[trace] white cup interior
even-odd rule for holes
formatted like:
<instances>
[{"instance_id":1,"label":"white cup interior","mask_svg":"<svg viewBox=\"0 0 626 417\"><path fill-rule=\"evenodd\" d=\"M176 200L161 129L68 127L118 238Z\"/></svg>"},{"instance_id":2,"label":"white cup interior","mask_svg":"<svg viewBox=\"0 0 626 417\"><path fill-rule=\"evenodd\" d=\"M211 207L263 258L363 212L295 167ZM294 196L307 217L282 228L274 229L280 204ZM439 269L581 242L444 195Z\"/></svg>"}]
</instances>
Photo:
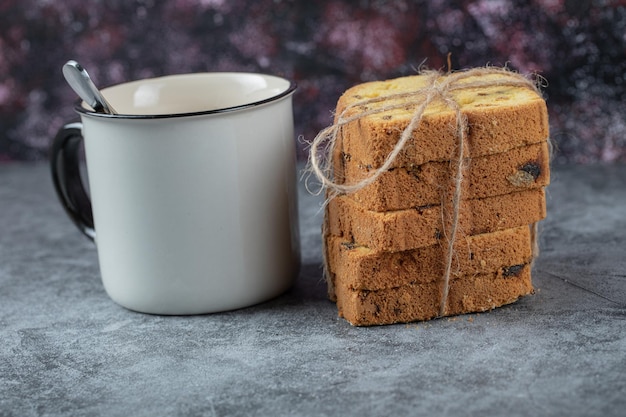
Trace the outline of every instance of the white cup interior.
<instances>
[{"instance_id":1,"label":"white cup interior","mask_svg":"<svg viewBox=\"0 0 626 417\"><path fill-rule=\"evenodd\" d=\"M193 113L219 110L249 105L271 99L284 93L290 89L291 83L287 80L279 77L262 74L246 73L196 73L161 77L136 81L122 84L103 89L102 93L112 106L119 114L130 115L160 115Z\"/></svg>"}]
</instances>

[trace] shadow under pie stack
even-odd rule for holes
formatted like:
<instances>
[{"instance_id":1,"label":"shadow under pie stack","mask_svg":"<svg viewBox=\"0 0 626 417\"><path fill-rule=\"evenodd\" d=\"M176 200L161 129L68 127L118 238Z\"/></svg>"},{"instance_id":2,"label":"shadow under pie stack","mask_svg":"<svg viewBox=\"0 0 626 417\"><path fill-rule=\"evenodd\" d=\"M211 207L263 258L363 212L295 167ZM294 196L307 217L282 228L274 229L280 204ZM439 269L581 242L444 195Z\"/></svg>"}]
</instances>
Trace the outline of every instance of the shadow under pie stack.
<instances>
[{"instance_id":1,"label":"shadow under pie stack","mask_svg":"<svg viewBox=\"0 0 626 417\"><path fill-rule=\"evenodd\" d=\"M531 269L535 254L536 224L546 216L545 188L549 183L550 156L548 118L545 102L535 87L516 84L522 76L506 71L489 72L459 77L443 95L430 101L413 129L407 129L420 103L410 92L419 91L418 98L434 84L432 73L358 85L346 91L337 104L337 117L349 120L338 127L331 158L333 181L339 184L354 184L371 177L381 167L385 168L375 180L353 192L332 196L326 207L323 231L325 264L330 298L337 303L339 314L352 324L362 326L428 320L436 317L486 311L510 303L532 292ZM395 158L385 166L388 157L393 151L406 129L410 136ZM444 83L449 75L436 74L437 83ZM447 100L452 99L458 106L458 114ZM464 131L463 142L459 142L460 128ZM465 124L459 124L459 114L466 119Z\"/></svg>"}]
</instances>

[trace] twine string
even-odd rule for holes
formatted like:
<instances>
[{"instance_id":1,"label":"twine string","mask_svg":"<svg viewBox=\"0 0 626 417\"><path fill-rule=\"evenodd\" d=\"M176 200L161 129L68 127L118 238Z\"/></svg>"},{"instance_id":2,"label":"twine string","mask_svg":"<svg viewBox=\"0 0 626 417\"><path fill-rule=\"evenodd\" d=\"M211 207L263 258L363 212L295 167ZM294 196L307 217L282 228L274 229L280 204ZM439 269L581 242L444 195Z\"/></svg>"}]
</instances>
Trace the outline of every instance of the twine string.
<instances>
[{"instance_id":1,"label":"twine string","mask_svg":"<svg viewBox=\"0 0 626 417\"><path fill-rule=\"evenodd\" d=\"M468 125L467 118L463 115L460 107L456 101L450 97L449 93L443 92L446 104L453 109L456 115L458 139L458 155L456 159L451 160L455 175L454 182L455 186L452 201L452 208L450 230L444 260L444 272L442 286L442 294L440 302L439 316L444 316L449 292L449 283L451 274L452 262L457 231L459 223L459 217L461 202L461 195L464 167L464 157L466 134ZM446 229L445 224L445 196L442 199L442 210L444 229Z\"/></svg>"},{"instance_id":2,"label":"twine string","mask_svg":"<svg viewBox=\"0 0 626 417\"><path fill-rule=\"evenodd\" d=\"M341 113L336 116L334 124L320 131L311 143L307 169L308 175L305 182L308 191L316 195L326 190L326 202L338 195L353 193L375 182L382 174L390 169L422 121L426 109L433 101L440 101L454 112L456 121L457 150L450 160L454 179L454 190L451 201L451 216L446 215L445 196L442 200L442 212L444 227L444 233L448 240L444 256L444 270L439 311L439 316L445 315L448 296L454 249L459 223L465 154L468 126L467 118L463 113L460 104L456 102L452 93L458 90L492 87L517 87L528 88L540 94L539 88L543 80L539 77L537 83L505 68L484 67L443 75L437 71L428 70L421 73L426 76L425 86L411 91L391 94L363 100L348 105ZM367 177L352 184L339 183L333 176L332 157L341 127L365 117L407 107L413 105L414 111L410 120L393 149L386 157L383 163ZM312 191L308 181L312 173L321 185L317 191ZM505 75L501 77L487 79L481 76L494 74ZM536 245L536 233L533 233L533 249ZM446 234L446 220L448 216L450 225ZM477 77L477 80L466 81L471 77ZM353 109L361 110L353 113Z\"/></svg>"}]
</instances>

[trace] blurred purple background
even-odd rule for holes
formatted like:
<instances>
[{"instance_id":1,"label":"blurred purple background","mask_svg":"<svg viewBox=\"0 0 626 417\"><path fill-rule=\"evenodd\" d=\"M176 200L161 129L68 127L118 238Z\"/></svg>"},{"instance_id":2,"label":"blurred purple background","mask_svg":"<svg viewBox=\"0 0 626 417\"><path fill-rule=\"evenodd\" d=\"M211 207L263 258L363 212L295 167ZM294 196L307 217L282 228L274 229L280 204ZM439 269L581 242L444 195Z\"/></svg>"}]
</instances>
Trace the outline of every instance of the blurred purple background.
<instances>
[{"instance_id":1,"label":"blurred purple background","mask_svg":"<svg viewBox=\"0 0 626 417\"><path fill-rule=\"evenodd\" d=\"M446 68L446 55L451 52L453 69L489 64L504 65L524 73L536 71L550 82L545 91L551 118L551 135L557 146L556 163L626 162L626 1L596 0L464 0L400 1L176 0L168 1L0 0L0 161L45 159L51 139L63 122L77 118L71 109L76 98L63 79L60 68L67 59L76 59L89 69L91 75L100 86L159 75L200 71L250 71L271 73L295 80L300 85L294 100L297 135L308 141L332 121L332 111L342 90L364 81L413 74L422 63L433 69ZM306 146L299 142L300 158L306 155Z\"/></svg>"}]
</instances>

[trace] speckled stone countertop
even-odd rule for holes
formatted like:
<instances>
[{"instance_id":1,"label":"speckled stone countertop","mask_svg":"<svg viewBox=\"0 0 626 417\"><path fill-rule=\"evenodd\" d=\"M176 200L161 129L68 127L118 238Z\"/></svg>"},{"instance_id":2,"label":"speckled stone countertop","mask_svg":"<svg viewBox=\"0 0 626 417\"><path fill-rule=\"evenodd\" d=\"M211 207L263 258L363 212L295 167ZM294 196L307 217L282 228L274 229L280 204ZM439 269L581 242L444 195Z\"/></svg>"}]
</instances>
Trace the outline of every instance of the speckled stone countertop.
<instances>
[{"instance_id":1,"label":"speckled stone countertop","mask_svg":"<svg viewBox=\"0 0 626 417\"><path fill-rule=\"evenodd\" d=\"M491 312L418 323L356 329L337 316L335 307L326 297L321 268L320 199L306 194L301 186L300 204L303 268L293 289L277 299L251 308L220 314L186 317L161 317L130 312L110 301L100 283L95 247L77 231L64 214L53 193L46 165L0 164L0 416L191 416L400 415L465 416L488 415L517 416L624 416L626 408L626 166L556 166L548 195L548 219L542 223L541 253L534 270L535 295Z\"/></svg>"}]
</instances>

